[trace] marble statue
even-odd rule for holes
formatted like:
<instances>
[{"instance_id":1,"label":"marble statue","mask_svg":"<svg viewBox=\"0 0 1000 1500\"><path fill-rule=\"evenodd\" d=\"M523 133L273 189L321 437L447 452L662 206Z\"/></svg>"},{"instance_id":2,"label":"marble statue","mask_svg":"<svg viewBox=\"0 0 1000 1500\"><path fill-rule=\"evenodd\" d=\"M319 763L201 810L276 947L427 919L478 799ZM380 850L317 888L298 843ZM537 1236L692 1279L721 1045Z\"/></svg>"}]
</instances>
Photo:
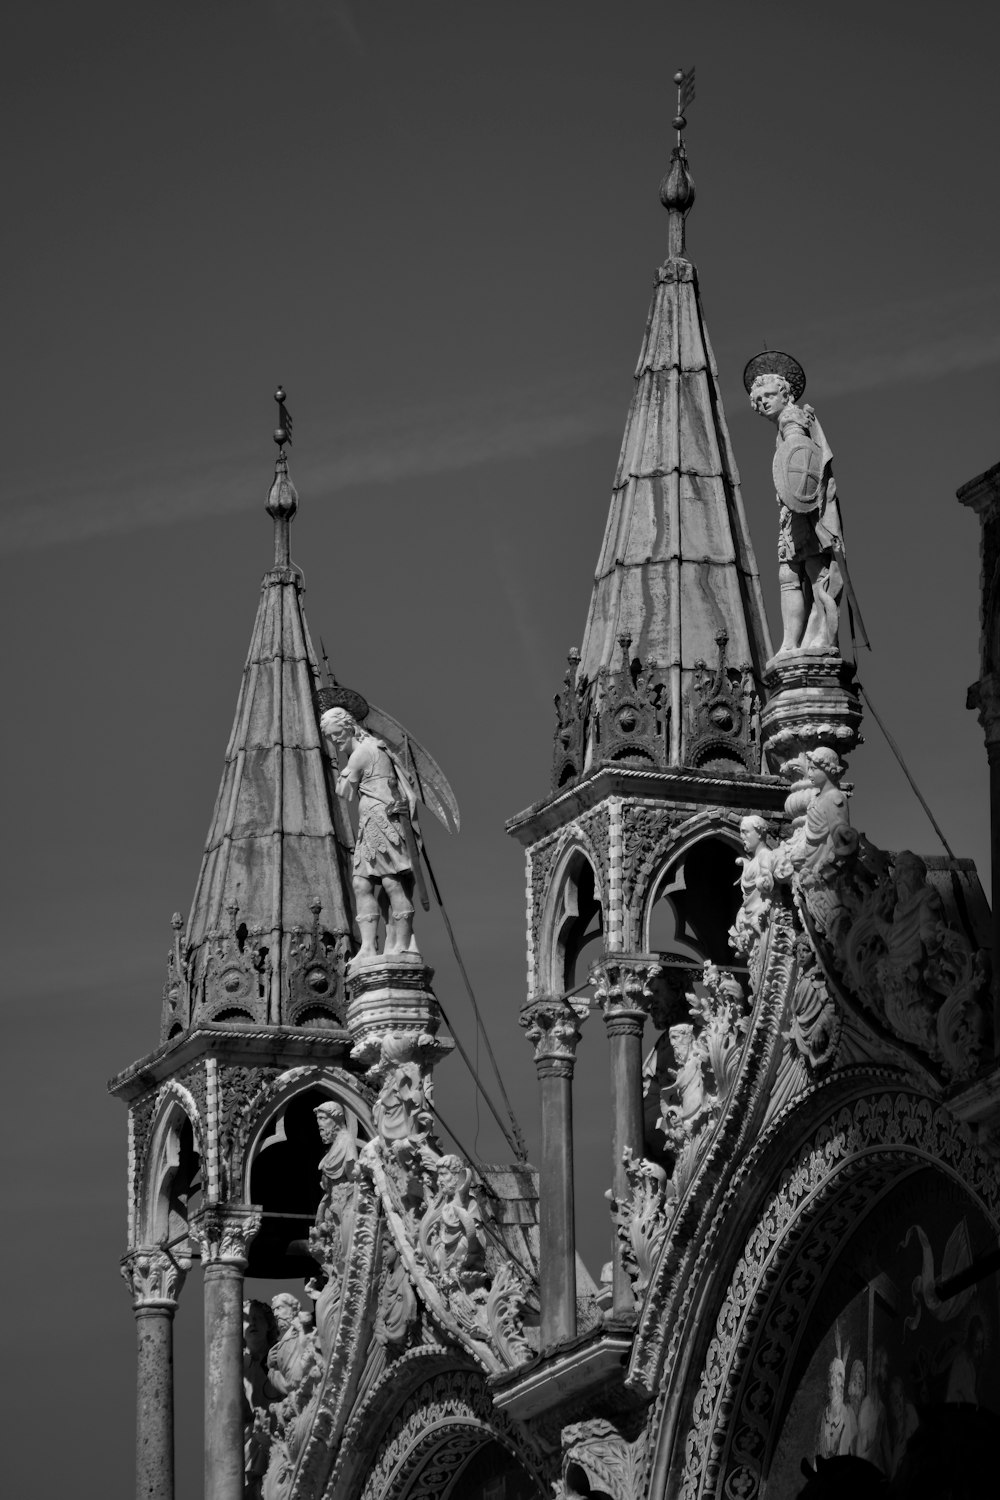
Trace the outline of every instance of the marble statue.
<instances>
[{"instance_id":1,"label":"marble statue","mask_svg":"<svg viewBox=\"0 0 1000 1500\"><path fill-rule=\"evenodd\" d=\"M376 933L381 909L385 917L385 955L417 951L413 935L413 892L419 858L413 826L416 798L400 767L383 740L366 731L344 707L328 709L320 719L321 730L348 759L336 783L337 795L348 801L358 796L358 826L353 862L353 882L361 944L356 960L376 957Z\"/></svg>"},{"instance_id":2,"label":"marble statue","mask_svg":"<svg viewBox=\"0 0 1000 1500\"><path fill-rule=\"evenodd\" d=\"M661 1128L670 1140L678 1135L690 1135L707 1106L706 1087L703 1072L705 1060L704 1049L691 1024L682 1023L670 1027L668 1033L676 1064L673 1080L660 1090Z\"/></svg>"},{"instance_id":3,"label":"marble statue","mask_svg":"<svg viewBox=\"0 0 1000 1500\"><path fill-rule=\"evenodd\" d=\"M850 1344L842 1349L839 1325L836 1329L836 1353L829 1366L828 1377L828 1399L817 1424L816 1455L823 1459L852 1454L856 1446L857 1422L853 1409L845 1399L845 1381Z\"/></svg>"},{"instance_id":4,"label":"marble statue","mask_svg":"<svg viewBox=\"0 0 1000 1500\"><path fill-rule=\"evenodd\" d=\"M802 824L775 853L772 868L777 879L788 880L795 873L804 884L814 884L828 876L858 849L858 835L851 827L847 793L839 786L845 767L836 752L828 746L820 746L805 755L806 775L809 786L809 799Z\"/></svg>"},{"instance_id":5,"label":"marble statue","mask_svg":"<svg viewBox=\"0 0 1000 1500\"><path fill-rule=\"evenodd\" d=\"M262 1481L267 1469L271 1443L269 1405L277 1394L268 1379L267 1357L278 1336L278 1330L271 1307L264 1301L252 1299L243 1303L244 1357L243 1361L245 1494L248 1500L260 1500Z\"/></svg>"},{"instance_id":6,"label":"marble statue","mask_svg":"<svg viewBox=\"0 0 1000 1500\"><path fill-rule=\"evenodd\" d=\"M310 1239L327 1274L341 1270L350 1244L354 1187L358 1169L358 1150L356 1138L348 1123L344 1106L329 1099L314 1110L322 1143L327 1149L319 1165L322 1193L313 1231Z\"/></svg>"},{"instance_id":7,"label":"marble statue","mask_svg":"<svg viewBox=\"0 0 1000 1500\"><path fill-rule=\"evenodd\" d=\"M812 406L797 404L806 384L803 370L792 357L773 350L757 356L748 364L744 377L753 410L777 425L776 453L773 468L779 512L778 558L783 636L777 655L803 650L831 653L838 652L839 602L845 579L843 532L832 465L832 453Z\"/></svg>"},{"instance_id":8,"label":"marble statue","mask_svg":"<svg viewBox=\"0 0 1000 1500\"><path fill-rule=\"evenodd\" d=\"M421 1224L420 1244L429 1264L439 1273L458 1280L467 1290L485 1283L486 1258L481 1209L474 1195L474 1172L457 1154L445 1154L434 1163L437 1180L437 1193Z\"/></svg>"},{"instance_id":9,"label":"marble statue","mask_svg":"<svg viewBox=\"0 0 1000 1500\"><path fill-rule=\"evenodd\" d=\"M775 885L772 868L774 855L768 841L767 821L760 815L751 813L740 821L740 834L746 855L736 857L741 869L739 882L742 898L742 904L729 935L731 944L737 952L746 953L763 933L771 904L770 897Z\"/></svg>"}]
</instances>

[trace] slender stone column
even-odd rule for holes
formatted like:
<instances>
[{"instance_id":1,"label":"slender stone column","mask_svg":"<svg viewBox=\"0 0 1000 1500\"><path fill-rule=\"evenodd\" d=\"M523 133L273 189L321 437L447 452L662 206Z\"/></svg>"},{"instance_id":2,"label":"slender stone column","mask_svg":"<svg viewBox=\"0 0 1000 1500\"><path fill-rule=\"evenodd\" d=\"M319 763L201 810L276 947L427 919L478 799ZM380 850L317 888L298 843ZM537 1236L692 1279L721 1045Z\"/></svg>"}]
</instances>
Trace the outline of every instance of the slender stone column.
<instances>
[{"instance_id":1,"label":"slender stone column","mask_svg":"<svg viewBox=\"0 0 1000 1500\"><path fill-rule=\"evenodd\" d=\"M198 1214L192 1226L201 1246L204 1281L205 1351L205 1500L243 1500L244 1484L243 1377L243 1275L246 1268L248 1246L261 1224L260 1210L250 1205L229 1204L207 1207Z\"/></svg>"},{"instance_id":2,"label":"slender stone column","mask_svg":"<svg viewBox=\"0 0 1000 1500\"><path fill-rule=\"evenodd\" d=\"M990 775L992 910L992 970L994 1045L996 1054L1000 1056L1000 674L988 673L969 688L967 706L978 710L978 717L984 732Z\"/></svg>"},{"instance_id":3,"label":"slender stone column","mask_svg":"<svg viewBox=\"0 0 1000 1500\"><path fill-rule=\"evenodd\" d=\"M647 959L610 955L596 963L590 972L595 984L595 997L601 1006L609 1040L612 1125L613 1195L619 1204L624 1203L630 1191L626 1170L626 1154L634 1160L644 1157L644 1122L642 1076L642 1039L645 1020L652 1000L652 987L662 974L662 966ZM615 1234L613 1257L613 1315L632 1320L636 1306L620 1240Z\"/></svg>"},{"instance_id":4,"label":"slender stone column","mask_svg":"<svg viewBox=\"0 0 1000 1500\"><path fill-rule=\"evenodd\" d=\"M189 1263L158 1247L141 1247L129 1252L121 1262L122 1274L131 1293L136 1321L137 1345L136 1500L174 1500L173 1316Z\"/></svg>"},{"instance_id":5,"label":"slender stone column","mask_svg":"<svg viewBox=\"0 0 1000 1500\"><path fill-rule=\"evenodd\" d=\"M539 1177L541 1350L546 1350L576 1336L576 1261L573 1168L572 1079L581 1025L590 1010L586 1002L543 998L528 1003L519 1019L532 1045L541 1094L542 1152Z\"/></svg>"}]
</instances>

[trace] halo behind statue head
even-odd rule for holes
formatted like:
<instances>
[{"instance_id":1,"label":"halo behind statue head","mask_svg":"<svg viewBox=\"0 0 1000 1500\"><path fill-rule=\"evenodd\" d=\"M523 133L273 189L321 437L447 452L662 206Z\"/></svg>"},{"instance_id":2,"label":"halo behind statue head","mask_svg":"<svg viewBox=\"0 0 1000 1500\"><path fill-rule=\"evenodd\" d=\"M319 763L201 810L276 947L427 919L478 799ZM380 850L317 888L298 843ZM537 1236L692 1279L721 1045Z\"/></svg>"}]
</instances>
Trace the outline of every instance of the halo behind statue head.
<instances>
[{"instance_id":1,"label":"halo behind statue head","mask_svg":"<svg viewBox=\"0 0 1000 1500\"><path fill-rule=\"evenodd\" d=\"M788 382L792 401L797 403L804 392L806 385L806 377L802 366L791 356L784 352L773 350L765 350L748 361L743 373L743 381L746 391L750 393L755 380L762 376L771 374L781 376Z\"/></svg>"},{"instance_id":2,"label":"halo behind statue head","mask_svg":"<svg viewBox=\"0 0 1000 1500\"><path fill-rule=\"evenodd\" d=\"M361 724L369 712L369 704L359 692L339 685L331 687L322 687L317 693L320 718L328 710L335 708L342 708Z\"/></svg>"}]
</instances>

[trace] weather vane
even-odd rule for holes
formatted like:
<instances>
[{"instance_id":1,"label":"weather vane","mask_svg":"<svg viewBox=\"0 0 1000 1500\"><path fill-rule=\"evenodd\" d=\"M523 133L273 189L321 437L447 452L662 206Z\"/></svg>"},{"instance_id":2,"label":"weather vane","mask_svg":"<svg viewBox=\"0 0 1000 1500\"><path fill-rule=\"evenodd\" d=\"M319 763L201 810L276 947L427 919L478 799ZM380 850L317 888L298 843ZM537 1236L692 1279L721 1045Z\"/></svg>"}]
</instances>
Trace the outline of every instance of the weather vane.
<instances>
[{"instance_id":1,"label":"weather vane","mask_svg":"<svg viewBox=\"0 0 1000 1500\"><path fill-rule=\"evenodd\" d=\"M285 443L291 444L292 438L292 418L285 405L286 393L280 383L273 396L279 407L279 424L272 435L274 440L281 450Z\"/></svg>"},{"instance_id":2,"label":"weather vane","mask_svg":"<svg viewBox=\"0 0 1000 1500\"><path fill-rule=\"evenodd\" d=\"M678 134L678 144L682 144L682 133L687 123L684 112L693 102L695 98L695 69L693 65L686 71L678 71L674 76L674 81L677 86L677 113L673 121L673 125Z\"/></svg>"}]
</instances>

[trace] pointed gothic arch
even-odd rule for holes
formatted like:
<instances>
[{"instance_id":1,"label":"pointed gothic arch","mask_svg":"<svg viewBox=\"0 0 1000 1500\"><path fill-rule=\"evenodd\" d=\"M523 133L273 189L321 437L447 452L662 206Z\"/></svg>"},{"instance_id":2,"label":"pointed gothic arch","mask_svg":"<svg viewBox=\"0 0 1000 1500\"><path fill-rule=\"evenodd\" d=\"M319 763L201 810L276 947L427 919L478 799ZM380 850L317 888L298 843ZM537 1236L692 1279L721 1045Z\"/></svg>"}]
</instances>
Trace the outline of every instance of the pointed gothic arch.
<instances>
[{"instance_id":1,"label":"pointed gothic arch","mask_svg":"<svg viewBox=\"0 0 1000 1500\"><path fill-rule=\"evenodd\" d=\"M746 1234L734 1256L716 1268L715 1291L705 1289L703 1305L717 1308L713 1325L701 1337L686 1385L686 1439L672 1420L661 1421L650 1473L649 1496L676 1494L683 1500L752 1500L763 1493L787 1391L790 1362L845 1239L863 1223L883 1196L921 1168L928 1168L955 1183L996 1232L1000 1232L1000 1183L990 1161L951 1114L934 1101L902 1084L894 1089L863 1093L840 1103L816 1126L815 1099L791 1111L813 1121L792 1159L740 1217ZM730 1206L759 1171L765 1150L752 1152L727 1198ZM763 1148L795 1131L790 1114L773 1123L761 1144Z\"/></svg>"},{"instance_id":2,"label":"pointed gothic arch","mask_svg":"<svg viewBox=\"0 0 1000 1500\"><path fill-rule=\"evenodd\" d=\"M604 931L606 919L599 872L600 864L593 851L575 829L557 855L544 897L538 938L537 987L540 993L559 995L573 988L581 980L577 971L578 961L585 945Z\"/></svg>"},{"instance_id":3,"label":"pointed gothic arch","mask_svg":"<svg viewBox=\"0 0 1000 1500\"><path fill-rule=\"evenodd\" d=\"M740 904L737 858L741 852L738 817L715 808L687 821L678 829L665 831L648 852L637 873L628 913L630 933L639 952L660 951L657 928L658 904L665 901L671 908L672 928L678 951L690 950L697 963L706 958L730 968L734 962L727 935Z\"/></svg>"},{"instance_id":4,"label":"pointed gothic arch","mask_svg":"<svg viewBox=\"0 0 1000 1500\"><path fill-rule=\"evenodd\" d=\"M188 1226L190 1198L201 1189L196 1186L202 1158L201 1129L198 1107L191 1092L173 1079L161 1089L150 1128L149 1143L139 1179L137 1197L136 1242L145 1245L166 1245L184 1234Z\"/></svg>"}]
</instances>

